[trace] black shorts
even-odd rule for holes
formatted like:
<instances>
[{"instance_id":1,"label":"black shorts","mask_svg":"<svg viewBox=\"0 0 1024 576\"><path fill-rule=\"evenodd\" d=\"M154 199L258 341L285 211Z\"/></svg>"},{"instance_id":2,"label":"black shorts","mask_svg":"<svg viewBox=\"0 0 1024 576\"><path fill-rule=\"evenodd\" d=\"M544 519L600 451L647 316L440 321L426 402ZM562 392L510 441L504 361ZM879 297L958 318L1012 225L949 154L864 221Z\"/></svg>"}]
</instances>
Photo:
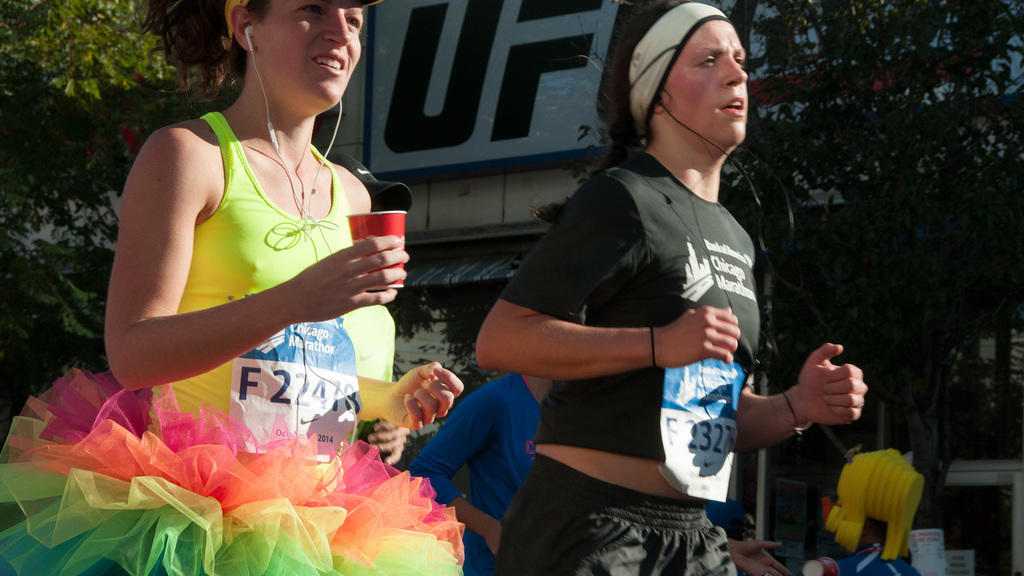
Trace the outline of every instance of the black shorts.
<instances>
[{"instance_id":1,"label":"black shorts","mask_svg":"<svg viewBox=\"0 0 1024 576\"><path fill-rule=\"evenodd\" d=\"M713 526L707 518L702 501L684 501L648 495L592 478L538 453L533 466L502 519L502 535L495 574L499 576L630 575L736 576L736 570L729 557L727 539L723 530Z\"/></svg>"}]
</instances>

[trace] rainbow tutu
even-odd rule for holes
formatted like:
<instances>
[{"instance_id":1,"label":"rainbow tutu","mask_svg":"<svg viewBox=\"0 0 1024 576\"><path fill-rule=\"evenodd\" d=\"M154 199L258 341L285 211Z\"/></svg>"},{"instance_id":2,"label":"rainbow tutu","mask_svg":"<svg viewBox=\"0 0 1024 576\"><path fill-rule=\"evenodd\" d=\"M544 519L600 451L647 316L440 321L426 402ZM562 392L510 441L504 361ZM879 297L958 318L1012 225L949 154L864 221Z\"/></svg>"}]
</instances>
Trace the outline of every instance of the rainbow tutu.
<instances>
[{"instance_id":1,"label":"rainbow tutu","mask_svg":"<svg viewBox=\"0 0 1024 576\"><path fill-rule=\"evenodd\" d=\"M17 574L74 575L84 574L179 575L461 575L463 526L455 518L454 510L435 503L429 482L384 464L376 450L361 441L346 448L330 462L318 462L316 441L301 437L262 447L256 455L239 450L254 437L244 425L213 408L203 408L198 415L180 412L170 387L129 392L110 375L72 371L38 398L31 398L14 422L0 461L0 558Z\"/></svg>"}]
</instances>

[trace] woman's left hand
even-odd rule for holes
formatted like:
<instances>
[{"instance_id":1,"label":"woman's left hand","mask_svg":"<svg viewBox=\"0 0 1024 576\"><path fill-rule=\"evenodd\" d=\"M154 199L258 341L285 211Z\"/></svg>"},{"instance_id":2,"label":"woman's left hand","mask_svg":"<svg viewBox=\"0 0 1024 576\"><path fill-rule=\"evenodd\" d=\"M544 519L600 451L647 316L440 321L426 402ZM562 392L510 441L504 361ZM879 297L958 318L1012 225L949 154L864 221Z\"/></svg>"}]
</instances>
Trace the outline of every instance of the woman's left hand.
<instances>
[{"instance_id":1,"label":"woman's left hand","mask_svg":"<svg viewBox=\"0 0 1024 576\"><path fill-rule=\"evenodd\" d=\"M395 391L396 399L400 399L403 413L393 415L397 419L387 418L391 421L416 431L438 418L446 416L453 404L455 398L463 392L464 386L461 380L452 372L444 368L437 362L431 362L408 371L397 383Z\"/></svg>"},{"instance_id":2,"label":"woman's left hand","mask_svg":"<svg viewBox=\"0 0 1024 576\"><path fill-rule=\"evenodd\" d=\"M746 541L728 539L728 545L729 553L737 569L751 576L793 576L790 571L769 553L769 550L773 550L781 546L780 542L752 540Z\"/></svg>"}]
</instances>

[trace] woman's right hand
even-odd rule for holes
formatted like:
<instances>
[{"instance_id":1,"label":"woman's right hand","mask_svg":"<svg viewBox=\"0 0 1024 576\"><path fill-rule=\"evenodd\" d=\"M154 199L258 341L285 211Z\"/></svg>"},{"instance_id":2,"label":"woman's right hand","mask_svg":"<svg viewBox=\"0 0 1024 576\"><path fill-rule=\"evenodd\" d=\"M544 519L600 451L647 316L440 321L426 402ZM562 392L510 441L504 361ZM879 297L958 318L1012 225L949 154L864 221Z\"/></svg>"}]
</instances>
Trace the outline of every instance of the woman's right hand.
<instances>
[{"instance_id":1,"label":"woman's right hand","mask_svg":"<svg viewBox=\"0 0 1024 576\"><path fill-rule=\"evenodd\" d=\"M280 286L289 292L291 301L296 304L296 321L320 321L332 319L364 306L385 304L396 298L397 290L388 286L402 281L407 276L404 269L389 267L407 262L410 256L404 249L404 240L394 236L380 236L357 241L350 247L339 251L310 266L291 280Z\"/></svg>"},{"instance_id":2,"label":"woman's right hand","mask_svg":"<svg viewBox=\"0 0 1024 576\"><path fill-rule=\"evenodd\" d=\"M666 326L654 328L654 357L659 367L675 367L688 365L706 359L715 359L732 364L733 355L737 348L740 334L738 319L730 309L705 306L695 309L687 310L678 318Z\"/></svg>"}]
</instances>

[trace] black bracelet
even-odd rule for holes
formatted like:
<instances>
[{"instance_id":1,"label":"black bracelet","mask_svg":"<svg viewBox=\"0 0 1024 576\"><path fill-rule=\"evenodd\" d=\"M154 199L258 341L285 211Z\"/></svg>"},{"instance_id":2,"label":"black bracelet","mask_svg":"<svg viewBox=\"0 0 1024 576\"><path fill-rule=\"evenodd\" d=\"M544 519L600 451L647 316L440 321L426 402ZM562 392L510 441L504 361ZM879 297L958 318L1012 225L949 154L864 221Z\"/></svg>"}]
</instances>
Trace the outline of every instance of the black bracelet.
<instances>
[{"instance_id":1,"label":"black bracelet","mask_svg":"<svg viewBox=\"0 0 1024 576\"><path fill-rule=\"evenodd\" d=\"M658 368L655 355L655 339L654 335L653 326L649 326L649 330L651 347L651 361L652 367Z\"/></svg>"},{"instance_id":2,"label":"black bracelet","mask_svg":"<svg viewBox=\"0 0 1024 576\"><path fill-rule=\"evenodd\" d=\"M793 429L798 436L802 434L802 432L810 427L812 423L810 422L801 426L798 418L785 390L784 390L782 394L791 413L794 419L794 425Z\"/></svg>"}]
</instances>

